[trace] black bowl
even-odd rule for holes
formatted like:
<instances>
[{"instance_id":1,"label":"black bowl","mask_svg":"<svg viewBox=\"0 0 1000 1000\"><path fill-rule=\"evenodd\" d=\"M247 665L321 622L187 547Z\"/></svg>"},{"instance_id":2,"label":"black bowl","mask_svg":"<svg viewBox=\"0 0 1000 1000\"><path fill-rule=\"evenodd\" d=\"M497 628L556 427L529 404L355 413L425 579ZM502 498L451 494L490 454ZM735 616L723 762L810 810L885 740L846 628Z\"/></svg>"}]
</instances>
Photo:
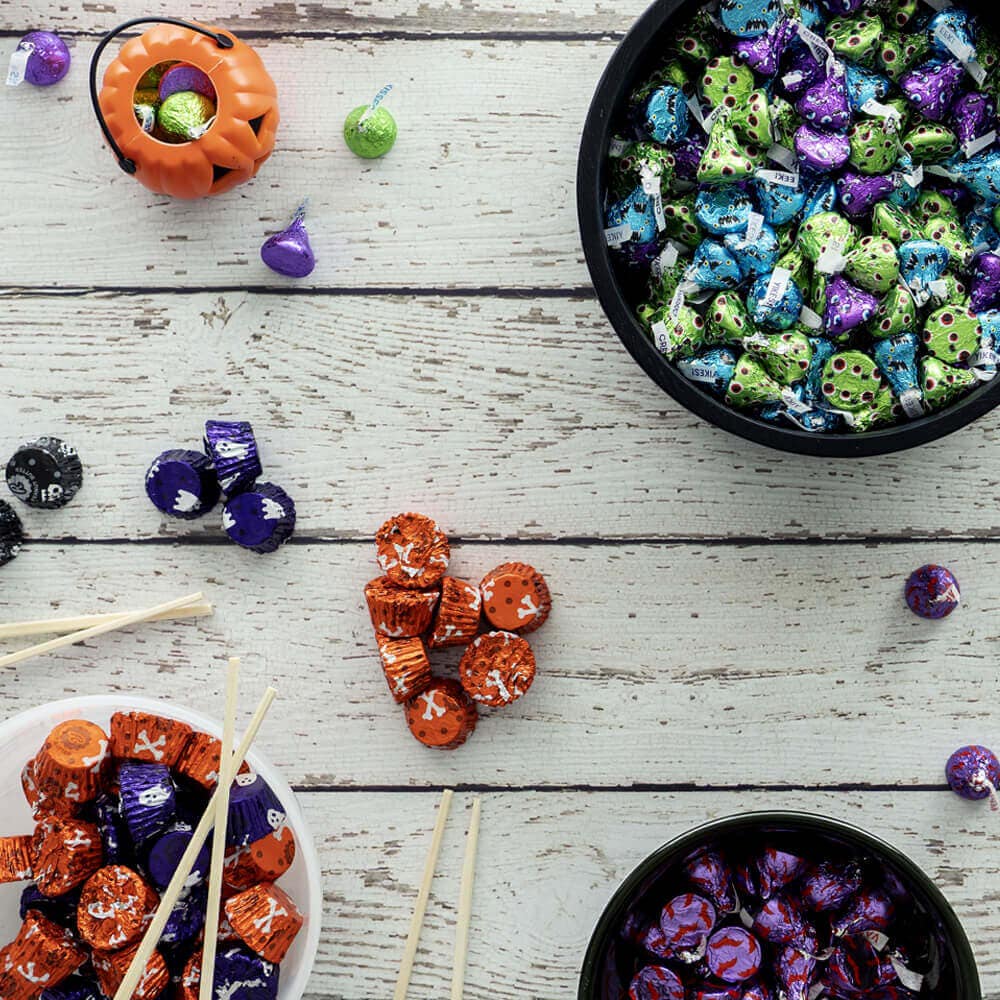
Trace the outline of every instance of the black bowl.
<instances>
[{"instance_id":1,"label":"black bowl","mask_svg":"<svg viewBox=\"0 0 1000 1000\"><path fill-rule=\"evenodd\" d=\"M850 457L883 454L920 445L961 428L1000 403L1000 377L976 389L953 406L920 419L865 433L812 433L795 428L769 424L734 409L683 377L654 347L635 316L636 295L615 263L604 238L604 198L607 155L613 128L625 118L629 93L652 72L679 26L702 5L696 0L658 0L643 14L615 51L598 85L590 107L581 142L577 180L578 215L585 256L598 297L615 330L633 358L660 387L695 414L742 437L784 451L832 457ZM977 17L996 31L1000 25L1000 7L984 4L974 7Z\"/></svg>"},{"instance_id":2,"label":"black bowl","mask_svg":"<svg viewBox=\"0 0 1000 1000\"><path fill-rule=\"evenodd\" d=\"M661 847L638 866L615 893L598 922L585 955L577 1000L627 1000L628 985L618 973L620 933L629 915L646 907L658 909L676 884L679 864L698 848L737 846L741 851L763 840L791 850L808 848L815 855L817 842L825 841L831 852L864 858L895 875L910 892L915 913L925 919L941 942L940 979L933 995L954 1000L982 1000L979 978L971 947L958 918L937 886L918 866L897 849L854 826L822 816L792 812L761 812L730 817L704 824Z\"/></svg>"}]
</instances>

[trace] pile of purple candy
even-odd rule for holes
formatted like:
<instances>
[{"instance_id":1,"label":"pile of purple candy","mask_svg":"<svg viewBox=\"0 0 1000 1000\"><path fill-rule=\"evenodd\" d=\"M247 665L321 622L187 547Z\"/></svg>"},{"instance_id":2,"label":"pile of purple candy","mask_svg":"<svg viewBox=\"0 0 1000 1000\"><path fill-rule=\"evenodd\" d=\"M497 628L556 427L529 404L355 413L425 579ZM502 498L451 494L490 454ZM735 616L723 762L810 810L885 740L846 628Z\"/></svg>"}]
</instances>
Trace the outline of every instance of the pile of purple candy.
<instances>
[{"instance_id":1,"label":"pile of purple candy","mask_svg":"<svg viewBox=\"0 0 1000 1000\"><path fill-rule=\"evenodd\" d=\"M687 25L671 31L660 65L631 95L628 112L609 148L605 237L637 304L637 316L657 348L687 379L759 419L815 432L866 431L945 408L996 375L1000 337L1000 157L996 108L1000 82L1000 45L968 11L928 0L718 0L699 9Z\"/></svg>"},{"instance_id":2,"label":"pile of purple candy","mask_svg":"<svg viewBox=\"0 0 1000 1000\"><path fill-rule=\"evenodd\" d=\"M937 937L899 877L882 863L833 848L821 857L765 845L754 853L726 854L712 847L699 850L682 864L671 887L677 892L653 913L631 914L622 932L623 942L633 956L629 1000L904 1000L933 995L940 978L940 948Z\"/></svg>"}]
</instances>

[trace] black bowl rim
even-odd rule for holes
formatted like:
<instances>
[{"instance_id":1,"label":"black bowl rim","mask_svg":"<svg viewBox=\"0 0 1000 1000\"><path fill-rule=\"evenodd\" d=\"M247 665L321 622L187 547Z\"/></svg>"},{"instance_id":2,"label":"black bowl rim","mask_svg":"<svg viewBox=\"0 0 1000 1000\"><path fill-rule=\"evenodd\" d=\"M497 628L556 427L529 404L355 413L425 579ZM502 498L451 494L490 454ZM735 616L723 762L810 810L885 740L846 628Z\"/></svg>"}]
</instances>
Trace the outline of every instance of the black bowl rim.
<instances>
[{"instance_id":1,"label":"black bowl rim","mask_svg":"<svg viewBox=\"0 0 1000 1000\"><path fill-rule=\"evenodd\" d=\"M924 892L944 924L963 976L968 976L969 993L953 1000L983 1000L977 966L968 937L956 913L942 892L926 872L899 849L876 836L850 823L822 815L799 811L759 811L733 815L709 821L685 832L657 849L633 869L612 896L597 922L586 951L581 970L578 1000L598 1000L596 979L597 967L608 939L621 925L625 909L631 904L636 888L662 863L683 852L701 845L709 838L737 832L748 827L757 829L766 825L799 827L802 831L837 835L859 842L866 848L883 854Z\"/></svg>"},{"instance_id":2,"label":"black bowl rim","mask_svg":"<svg viewBox=\"0 0 1000 1000\"><path fill-rule=\"evenodd\" d=\"M620 96L620 80L631 78L638 64L646 58L646 39L658 34L683 7L697 7L697 0L656 0L640 17L616 49L595 90L582 135L577 172L577 203L579 226L588 269L603 310L629 353L655 383L694 414L743 438L778 450L827 457L858 457L878 455L903 450L936 440L967 425L1000 404L1000 375L950 407L912 422L863 433L822 434L767 424L730 407L685 379L655 348L646 335L621 292L605 241L601 183L602 167L610 137L611 126Z\"/></svg>"}]
</instances>

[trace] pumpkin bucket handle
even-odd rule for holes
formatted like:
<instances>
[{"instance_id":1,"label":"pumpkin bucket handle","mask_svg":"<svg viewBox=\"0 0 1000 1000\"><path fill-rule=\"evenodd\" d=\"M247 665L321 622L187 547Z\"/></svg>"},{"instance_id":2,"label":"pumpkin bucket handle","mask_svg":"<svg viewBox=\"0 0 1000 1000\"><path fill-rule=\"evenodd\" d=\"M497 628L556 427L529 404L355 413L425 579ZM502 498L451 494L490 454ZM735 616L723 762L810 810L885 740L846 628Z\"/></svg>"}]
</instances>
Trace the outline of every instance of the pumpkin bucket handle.
<instances>
[{"instance_id":1,"label":"pumpkin bucket handle","mask_svg":"<svg viewBox=\"0 0 1000 1000\"><path fill-rule=\"evenodd\" d=\"M127 173L134 174L137 168L134 161L126 157L109 130L98 101L97 84L97 71L99 60L105 48L120 33L141 24L156 23L172 24L196 32L214 40L221 49L231 49L234 45L233 39L219 32L215 32L194 23L167 17L144 17L127 21L114 28L104 36L97 46L91 59L89 83L92 106L107 143L114 154L121 169Z\"/></svg>"}]
</instances>

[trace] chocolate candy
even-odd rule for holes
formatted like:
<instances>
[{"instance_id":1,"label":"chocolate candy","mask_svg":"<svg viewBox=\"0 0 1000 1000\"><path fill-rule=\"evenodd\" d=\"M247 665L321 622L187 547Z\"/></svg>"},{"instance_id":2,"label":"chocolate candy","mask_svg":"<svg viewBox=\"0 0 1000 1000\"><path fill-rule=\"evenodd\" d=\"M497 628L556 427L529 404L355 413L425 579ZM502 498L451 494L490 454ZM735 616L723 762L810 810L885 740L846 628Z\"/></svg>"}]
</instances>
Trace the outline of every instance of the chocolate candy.
<instances>
[{"instance_id":1,"label":"chocolate candy","mask_svg":"<svg viewBox=\"0 0 1000 1000\"><path fill-rule=\"evenodd\" d=\"M391 695L397 703L404 703L429 686L432 679L430 663L423 640L418 637L395 639L376 633L376 638L383 670Z\"/></svg>"},{"instance_id":2,"label":"chocolate candy","mask_svg":"<svg viewBox=\"0 0 1000 1000\"><path fill-rule=\"evenodd\" d=\"M138 941L158 906L158 896L139 874L127 867L116 865L101 868L90 877L84 886L79 903L77 924L80 936L90 947L104 950L116 950Z\"/></svg>"},{"instance_id":3,"label":"chocolate candy","mask_svg":"<svg viewBox=\"0 0 1000 1000\"><path fill-rule=\"evenodd\" d=\"M738 138L752 147L761 147L765 149L771 144L773 138L767 94L761 90L754 90L744 102L729 111L728 119Z\"/></svg>"},{"instance_id":4,"label":"chocolate candy","mask_svg":"<svg viewBox=\"0 0 1000 1000\"><path fill-rule=\"evenodd\" d=\"M860 173L867 175L885 174L895 163L899 150L899 140L894 130L887 128L887 123L882 121L863 120L852 124L847 133L850 150L849 161Z\"/></svg>"},{"instance_id":5,"label":"chocolate candy","mask_svg":"<svg viewBox=\"0 0 1000 1000\"><path fill-rule=\"evenodd\" d=\"M193 941L203 930L206 918L206 908L208 893L208 885L203 881L185 887L171 911L160 940L162 946L181 945Z\"/></svg>"},{"instance_id":6,"label":"chocolate candy","mask_svg":"<svg viewBox=\"0 0 1000 1000\"><path fill-rule=\"evenodd\" d=\"M914 614L927 619L936 619L945 617L953 612L960 602L960 592L958 582L954 575L945 567L933 564L927 564L914 571L907 580L904 591L907 605Z\"/></svg>"},{"instance_id":7,"label":"chocolate candy","mask_svg":"<svg viewBox=\"0 0 1000 1000\"><path fill-rule=\"evenodd\" d=\"M35 877L38 888L43 895L50 897L60 896L84 883L102 864L102 846L99 831L94 824L72 819L49 819L36 832L37 857L34 868Z\"/></svg>"},{"instance_id":8,"label":"chocolate candy","mask_svg":"<svg viewBox=\"0 0 1000 1000\"><path fill-rule=\"evenodd\" d=\"M5 883L24 881L33 878L33 861L34 855L33 838L29 835L0 838L0 882Z\"/></svg>"},{"instance_id":9,"label":"chocolate candy","mask_svg":"<svg viewBox=\"0 0 1000 1000\"><path fill-rule=\"evenodd\" d=\"M208 420L205 426L205 448L214 464L220 488L228 496L241 492L251 487L262 472L258 449L251 424L244 421Z\"/></svg>"},{"instance_id":10,"label":"chocolate candy","mask_svg":"<svg viewBox=\"0 0 1000 1000\"><path fill-rule=\"evenodd\" d=\"M294 834L289 826L283 825L253 843L236 847L227 852L225 860L224 882L227 887L237 890L247 889L261 882L274 882L288 871L295 859L296 845Z\"/></svg>"},{"instance_id":11,"label":"chocolate candy","mask_svg":"<svg viewBox=\"0 0 1000 1000\"><path fill-rule=\"evenodd\" d=\"M756 324L779 330L788 329L797 321L803 305L802 293L791 277L789 272L776 269L773 273L757 276L748 293L747 302L752 320Z\"/></svg>"},{"instance_id":12,"label":"chocolate candy","mask_svg":"<svg viewBox=\"0 0 1000 1000\"><path fill-rule=\"evenodd\" d=\"M85 952L75 944L70 933L37 912L31 912L27 916L16 938L5 950L5 960L0 968L0 994L7 1000L30 1000L40 994L42 985L49 987L57 985L82 966L86 958ZM39 975L44 976L43 984L38 981Z\"/></svg>"},{"instance_id":13,"label":"chocolate candy","mask_svg":"<svg viewBox=\"0 0 1000 1000\"><path fill-rule=\"evenodd\" d=\"M939 243L947 249L951 266L964 272L974 256L974 251L972 246L958 222L953 219L944 217L936 217L931 219L925 224L924 233L926 237Z\"/></svg>"},{"instance_id":14,"label":"chocolate candy","mask_svg":"<svg viewBox=\"0 0 1000 1000\"><path fill-rule=\"evenodd\" d=\"M162 103L157 113L157 124L168 135L184 140L195 140L206 132L215 118L216 106L213 100L193 91L182 91L169 95Z\"/></svg>"},{"instance_id":15,"label":"chocolate candy","mask_svg":"<svg viewBox=\"0 0 1000 1000\"><path fill-rule=\"evenodd\" d=\"M970 291L970 307L973 312L978 313L1000 306L1000 256L993 253L978 253L972 261Z\"/></svg>"},{"instance_id":16,"label":"chocolate candy","mask_svg":"<svg viewBox=\"0 0 1000 1000\"><path fill-rule=\"evenodd\" d=\"M705 343L706 327L703 317L688 306L682 304L673 316L672 307L665 307L661 315L652 325L651 331L656 348L665 356L672 359L679 356L690 355Z\"/></svg>"},{"instance_id":17,"label":"chocolate candy","mask_svg":"<svg viewBox=\"0 0 1000 1000\"><path fill-rule=\"evenodd\" d=\"M40 1000L105 1000L96 982L82 976L74 975L65 979L57 985L45 989L40 995Z\"/></svg>"},{"instance_id":18,"label":"chocolate candy","mask_svg":"<svg viewBox=\"0 0 1000 1000\"><path fill-rule=\"evenodd\" d=\"M694 285L696 289L733 289L742 282L743 274L735 257L726 247L716 241L705 240L696 249L690 265L685 273L686 279Z\"/></svg>"},{"instance_id":19,"label":"chocolate candy","mask_svg":"<svg viewBox=\"0 0 1000 1000\"><path fill-rule=\"evenodd\" d=\"M375 537L379 564L389 581L398 586L415 589L431 587L437 584L447 569L450 553L448 539L432 519L419 514L405 513L391 518L380 527Z\"/></svg>"},{"instance_id":20,"label":"chocolate candy","mask_svg":"<svg viewBox=\"0 0 1000 1000\"><path fill-rule=\"evenodd\" d=\"M99 985L105 997L113 997L124 979L139 948L137 944L118 951L104 951L94 952L92 958ZM132 995L132 1000L155 1000L163 993L170 981L170 974L163 956L160 951L154 951L147 963L137 986Z\"/></svg>"},{"instance_id":21,"label":"chocolate candy","mask_svg":"<svg viewBox=\"0 0 1000 1000\"><path fill-rule=\"evenodd\" d=\"M757 937L775 945L793 945L809 953L814 953L819 945L815 930L810 926L798 905L790 897L779 895L766 900L755 915L752 928Z\"/></svg>"},{"instance_id":22,"label":"chocolate candy","mask_svg":"<svg viewBox=\"0 0 1000 1000\"><path fill-rule=\"evenodd\" d=\"M957 143L969 155L993 144L996 139L996 104L994 98L987 94L975 92L967 92L958 98L951 107L950 114Z\"/></svg>"},{"instance_id":23,"label":"chocolate candy","mask_svg":"<svg viewBox=\"0 0 1000 1000\"><path fill-rule=\"evenodd\" d=\"M846 81L843 73L834 71L808 88L796 102L795 108L805 120L818 127L834 131L847 128L851 120L851 114L847 94Z\"/></svg>"},{"instance_id":24,"label":"chocolate candy","mask_svg":"<svg viewBox=\"0 0 1000 1000\"><path fill-rule=\"evenodd\" d=\"M0 500L0 567L14 559L21 550L24 536L22 524L16 512L6 501Z\"/></svg>"},{"instance_id":25,"label":"chocolate candy","mask_svg":"<svg viewBox=\"0 0 1000 1000\"><path fill-rule=\"evenodd\" d=\"M708 939L705 957L707 965L715 977L729 983L740 983L752 978L760 972L763 958L760 944L753 934L740 926L720 928Z\"/></svg>"},{"instance_id":26,"label":"chocolate candy","mask_svg":"<svg viewBox=\"0 0 1000 1000\"><path fill-rule=\"evenodd\" d=\"M90 802L98 796L104 769L108 760L108 737L99 725L83 720L69 720L56 726L48 736L35 760L34 779L40 798L50 803L60 799L75 804Z\"/></svg>"},{"instance_id":27,"label":"chocolate candy","mask_svg":"<svg viewBox=\"0 0 1000 1000\"><path fill-rule=\"evenodd\" d=\"M176 807L176 791L167 765L127 761L119 767L119 779L122 813L133 841L140 845L163 832L169 825L174 816Z\"/></svg>"},{"instance_id":28,"label":"chocolate candy","mask_svg":"<svg viewBox=\"0 0 1000 1000\"><path fill-rule=\"evenodd\" d=\"M978 380L975 372L949 365L934 356L928 356L921 359L920 370L925 402L932 411L949 405L976 386Z\"/></svg>"},{"instance_id":29,"label":"chocolate candy","mask_svg":"<svg viewBox=\"0 0 1000 1000\"><path fill-rule=\"evenodd\" d=\"M676 143L687 133L689 125L686 98L679 87L669 84L665 84L654 91L648 98L645 108L644 129L651 138L660 143Z\"/></svg>"},{"instance_id":30,"label":"chocolate candy","mask_svg":"<svg viewBox=\"0 0 1000 1000\"><path fill-rule=\"evenodd\" d=\"M958 93L964 74L962 66L953 60L936 63L927 63L911 70L901 76L899 82L900 87L910 103L923 117L931 121L940 121L945 118Z\"/></svg>"},{"instance_id":31,"label":"chocolate candy","mask_svg":"<svg viewBox=\"0 0 1000 1000\"><path fill-rule=\"evenodd\" d=\"M225 903L225 913L231 925L242 941L253 951L268 962L279 963L283 960L295 937L304 924L304 918L288 895L276 885L266 883L254 887L232 897Z\"/></svg>"},{"instance_id":32,"label":"chocolate candy","mask_svg":"<svg viewBox=\"0 0 1000 1000\"><path fill-rule=\"evenodd\" d=\"M867 175L847 170L837 179L836 186L839 200L844 213L852 218L865 217L872 212L877 203L891 196L897 189L895 180L888 174Z\"/></svg>"},{"instance_id":33,"label":"chocolate candy","mask_svg":"<svg viewBox=\"0 0 1000 1000\"><path fill-rule=\"evenodd\" d=\"M805 906L817 912L826 912L838 910L862 887L862 874L859 866L856 862L838 863L827 861L821 861L809 870L801 883L800 897Z\"/></svg>"},{"instance_id":34,"label":"chocolate candy","mask_svg":"<svg viewBox=\"0 0 1000 1000\"><path fill-rule=\"evenodd\" d=\"M216 98L216 91L208 75L196 67L186 63L176 63L167 69L160 78L158 86L158 96L160 101L164 101L173 94L184 91L190 91L198 93L214 102Z\"/></svg>"},{"instance_id":35,"label":"chocolate candy","mask_svg":"<svg viewBox=\"0 0 1000 1000\"><path fill-rule=\"evenodd\" d=\"M798 877L806 869L807 861L797 855L768 846L758 860L758 881L761 898L766 900Z\"/></svg>"},{"instance_id":36,"label":"chocolate candy","mask_svg":"<svg viewBox=\"0 0 1000 1000\"><path fill-rule=\"evenodd\" d=\"M387 575L370 581L365 588L365 597L373 626L378 634L394 639L419 636L429 629L440 595L439 589L418 590L408 590L393 584Z\"/></svg>"},{"instance_id":37,"label":"chocolate candy","mask_svg":"<svg viewBox=\"0 0 1000 1000\"><path fill-rule=\"evenodd\" d=\"M451 646L468 645L478 632L482 611L483 600L480 587L466 581L445 575L441 581L441 596L428 643L429 648L436 649ZM548 591L545 586L545 598L550 602ZM530 614L526 607L521 609ZM521 600L526 599L522 593Z\"/></svg>"},{"instance_id":38,"label":"chocolate candy","mask_svg":"<svg viewBox=\"0 0 1000 1000\"><path fill-rule=\"evenodd\" d=\"M839 409L852 411L861 410L870 405L881 386L881 374L872 359L859 351L853 350L838 353L831 357L824 367L822 391L828 402Z\"/></svg>"},{"instance_id":39,"label":"chocolate candy","mask_svg":"<svg viewBox=\"0 0 1000 1000\"><path fill-rule=\"evenodd\" d=\"M738 38L733 47L735 54L747 65L759 75L765 77L774 76L777 72L780 60L795 33L791 20L781 18L773 22L764 33L748 38Z\"/></svg>"},{"instance_id":40,"label":"chocolate candy","mask_svg":"<svg viewBox=\"0 0 1000 1000\"><path fill-rule=\"evenodd\" d=\"M699 355L677 361L678 369L685 378L698 383L716 395L724 394L734 374L737 358L735 353L728 348L714 348Z\"/></svg>"},{"instance_id":41,"label":"chocolate candy","mask_svg":"<svg viewBox=\"0 0 1000 1000\"><path fill-rule=\"evenodd\" d=\"M978 348L982 331L977 314L971 310L949 305L938 309L928 315L925 321L922 338L930 354L950 364L967 362Z\"/></svg>"},{"instance_id":42,"label":"chocolate candy","mask_svg":"<svg viewBox=\"0 0 1000 1000\"><path fill-rule=\"evenodd\" d=\"M147 495L157 509L170 516L185 519L192 519L202 516L214 507L220 497L220 487L211 461L204 453L188 450L169 450L160 454L152 463L146 473L145 486Z\"/></svg>"},{"instance_id":43,"label":"chocolate candy","mask_svg":"<svg viewBox=\"0 0 1000 1000\"><path fill-rule=\"evenodd\" d=\"M46 509L56 509L64 506L72 500L82 485L82 465L74 447L58 438L52 437L41 437L20 447L11 458L6 466L6 478L9 489L19 500L32 507Z\"/></svg>"},{"instance_id":44,"label":"chocolate candy","mask_svg":"<svg viewBox=\"0 0 1000 1000\"><path fill-rule=\"evenodd\" d=\"M240 945L220 951L216 957L213 996L230 998L230 1000L276 1000L279 981L279 967ZM199 962L196 984L200 979L200 966ZM185 986L189 977L185 969Z\"/></svg>"},{"instance_id":45,"label":"chocolate candy","mask_svg":"<svg viewBox=\"0 0 1000 1000\"><path fill-rule=\"evenodd\" d=\"M899 263L895 248L889 240L873 237L862 237L848 255L845 271L846 276L861 288L877 293L885 293L895 286L899 273Z\"/></svg>"},{"instance_id":46,"label":"chocolate candy","mask_svg":"<svg viewBox=\"0 0 1000 1000\"><path fill-rule=\"evenodd\" d=\"M480 583L483 612L490 624L498 629L526 633L533 632L545 623L551 610L551 599L548 588L543 576L531 566L523 563L512 562L502 564L489 572Z\"/></svg>"},{"instance_id":47,"label":"chocolate candy","mask_svg":"<svg viewBox=\"0 0 1000 1000\"><path fill-rule=\"evenodd\" d=\"M231 792L226 839L227 847L247 845L279 829L285 822L286 816L279 799L267 783L258 775L250 772L236 776Z\"/></svg>"},{"instance_id":48,"label":"chocolate candy","mask_svg":"<svg viewBox=\"0 0 1000 1000\"><path fill-rule=\"evenodd\" d=\"M751 152L741 146L734 131L725 118L721 118L713 125L704 151L698 165L696 177L698 182L704 184L731 184L749 178L754 174L756 167L755 159Z\"/></svg>"},{"instance_id":49,"label":"chocolate candy","mask_svg":"<svg viewBox=\"0 0 1000 1000\"><path fill-rule=\"evenodd\" d=\"M459 664L459 674L462 685L473 700L494 707L503 707L523 696L532 685L536 670L535 657L527 640L510 632L496 631L478 637L468 646Z\"/></svg>"},{"instance_id":50,"label":"chocolate candy","mask_svg":"<svg viewBox=\"0 0 1000 1000\"><path fill-rule=\"evenodd\" d=\"M949 262L949 255L947 249L937 242L927 239L914 239L902 244L898 249L900 264L900 276L912 292L917 305L923 305L929 300L932 287L944 274Z\"/></svg>"},{"instance_id":51,"label":"chocolate candy","mask_svg":"<svg viewBox=\"0 0 1000 1000\"><path fill-rule=\"evenodd\" d=\"M764 404L784 403L788 405L797 405L798 401L788 388L781 385L769 375L760 362L748 354L744 354L737 363L735 371L727 389L726 400L732 406L742 408Z\"/></svg>"},{"instance_id":52,"label":"chocolate candy","mask_svg":"<svg viewBox=\"0 0 1000 1000\"><path fill-rule=\"evenodd\" d=\"M839 274L834 274L827 283L825 292L826 302L823 318L823 328L832 335L849 332L865 325L874 317L878 302L877 298L872 294L854 286ZM853 372L854 362L850 368Z\"/></svg>"},{"instance_id":53,"label":"chocolate candy","mask_svg":"<svg viewBox=\"0 0 1000 1000\"><path fill-rule=\"evenodd\" d=\"M717 235L745 232L749 221L750 214L754 209L752 198L745 192L737 188L706 188L698 193L695 203L695 215L699 223L707 232Z\"/></svg>"},{"instance_id":54,"label":"chocolate candy","mask_svg":"<svg viewBox=\"0 0 1000 1000\"><path fill-rule=\"evenodd\" d=\"M829 959L824 978L825 985L837 995L842 992L851 995L859 994L867 995L868 991L874 988L878 977L880 962L879 954L873 943L863 934L853 934L844 938L836 944Z\"/></svg>"},{"instance_id":55,"label":"chocolate candy","mask_svg":"<svg viewBox=\"0 0 1000 1000\"><path fill-rule=\"evenodd\" d=\"M840 169L847 161L851 154L850 140L844 135L827 132L808 124L804 124L795 132L795 149L802 163L807 167L819 173L831 172Z\"/></svg>"},{"instance_id":56,"label":"chocolate candy","mask_svg":"<svg viewBox=\"0 0 1000 1000\"><path fill-rule=\"evenodd\" d=\"M665 940L665 951L674 959L688 963L696 961L704 954L708 939L717 921L716 909L708 899L692 893L684 893L669 900L661 911L659 925Z\"/></svg>"},{"instance_id":57,"label":"chocolate candy","mask_svg":"<svg viewBox=\"0 0 1000 1000\"><path fill-rule=\"evenodd\" d=\"M808 371L812 355L812 345L804 333L786 331L782 333L768 334L754 334L744 339L743 346L750 352L756 356L770 376L783 385L789 385L802 379Z\"/></svg>"},{"instance_id":58,"label":"chocolate candy","mask_svg":"<svg viewBox=\"0 0 1000 1000\"><path fill-rule=\"evenodd\" d=\"M477 718L475 705L459 682L451 679L438 679L430 687L409 701L406 706L406 719L411 732L418 741L429 747L440 749L454 749L463 744L475 729Z\"/></svg>"},{"instance_id":59,"label":"chocolate candy","mask_svg":"<svg viewBox=\"0 0 1000 1000\"><path fill-rule=\"evenodd\" d=\"M156 839L148 851L145 868L156 888L162 891L166 889L176 870L178 864L192 837L193 830L189 823L176 822ZM209 848L206 844L198 854L191 872L191 878L196 881L204 880L209 875L210 853Z\"/></svg>"},{"instance_id":60,"label":"chocolate candy","mask_svg":"<svg viewBox=\"0 0 1000 1000\"><path fill-rule=\"evenodd\" d=\"M903 333L877 341L873 346L873 358L909 418L917 418L923 415L923 405L917 361L917 356L920 340L915 333Z\"/></svg>"},{"instance_id":61,"label":"chocolate candy","mask_svg":"<svg viewBox=\"0 0 1000 1000\"><path fill-rule=\"evenodd\" d=\"M808 1000L816 977L817 960L814 956L793 945L786 945L777 951L774 963L775 977L779 985L780 995L787 1000Z\"/></svg>"},{"instance_id":62,"label":"chocolate candy","mask_svg":"<svg viewBox=\"0 0 1000 1000\"><path fill-rule=\"evenodd\" d=\"M946 777L950 788L962 798L970 800L980 800L989 798L991 810L995 811L1000 810L1000 801L997 794L997 787L1000 783L1000 762L992 751L981 745L970 745L958 749L950 757L946 766Z\"/></svg>"},{"instance_id":63,"label":"chocolate candy","mask_svg":"<svg viewBox=\"0 0 1000 1000\"><path fill-rule=\"evenodd\" d=\"M706 316L708 323L708 337L714 342L736 341L755 332L755 330L744 303L738 295L725 292L721 292L712 299Z\"/></svg>"},{"instance_id":64,"label":"chocolate candy","mask_svg":"<svg viewBox=\"0 0 1000 1000\"><path fill-rule=\"evenodd\" d=\"M705 849L697 852L685 861L682 867L684 872L691 883L712 901L717 911L724 913L735 912L738 907L737 900L733 890L733 875L732 871L720 854L716 851Z\"/></svg>"},{"instance_id":65,"label":"chocolate candy","mask_svg":"<svg viewBox=\"0 0 1000 1000\"><path fill-rule=\"evenodd\" d=\"M282 488L274 484L257 482L251 489L230 497L223 510L222 523L227 535L239 545L261 555L275 551L289 539L294 531L296 512L294 501Z\"/></svg>"},{"instance_id":66,"label":"chocolate candy","mask_svg":"<svg viewBox=\"0 0 1000 1000\"><path fill-rule=\"evenodd\" d=\"M25 80L35 86L50 86L62 80L68 72L72 60L68 47L56 33L45 31L32 31L21 37L11 58L7 79L7 85L16 86Z\"/></svg>"},{"instance_id":67,"label":"chocolate candy","mask_svg":"<svg viewBox=\"0 0 1000 1000\"><path fill-rule=\"evenodd\" d=\"M906 210L888 201L881 201L873 206L872 224L873 234L888 240L895 245L908 241L921 235L921 227L916 219L911 216Z\"/></svg>"},{"instance_id":68,"label":"chocolate candy","mask_svg":"<svg viewBox=\"0 0 1000 1000\"><path fill-rule=\"evenodd\" d=\"M847 934L857 934L869 931L884 931L890 924L895 914L895 905L885 892L878 889L858 891L847 906L833 921L832 928L834 934L841 937Z\"/></svg>"},{"instance_id":69,"label":"chocolate candy","mask_svg":"<svg viewBox=\"0 0 1000 1000\"><path fill-rule=\"evenodd\" d=\"M177 720L166 718L140 711L125 713L120 711L111 717L109 751L114 758L164 764L172 768L177 762L193 732L190 726Z\"/></svg>"},{"instance_id":70,"label":"chocolate candy","mask_svg":"<svg viewBox=\"0 0 1000 1000\"><path fill-rule=\"evenodd\" d=\"M262 245L260 251L261 261L273 271L288 277L299 278L308 276L315 269L316 259L305 223L305 204L303 203L296 211L292 219L284 229L268 237Z\"/></svg>"},{"instance_id":71,"label":"chocolate candy","mask_svg":"<svg viewBox=\"0 0 1000 1000\"><path fill-rule=\"evenodd\" d=\"M629 987L629 1000L685 1000L685 987L675 972L664 966L650 965L639 971L633 978Z\"/></svg>"},{"instance_id":72,"label":"chocolate candy","mask_svg":"<svg viewBox=\"0 0 1000 1000\"><path fill-rule=\"evenodd\" d=\"M826 44L838 55L861 65L873 66L879 49L885 26L877 14L866 14L849 18L835 18L826 25Z\"/></svg>"}]
</instances>

